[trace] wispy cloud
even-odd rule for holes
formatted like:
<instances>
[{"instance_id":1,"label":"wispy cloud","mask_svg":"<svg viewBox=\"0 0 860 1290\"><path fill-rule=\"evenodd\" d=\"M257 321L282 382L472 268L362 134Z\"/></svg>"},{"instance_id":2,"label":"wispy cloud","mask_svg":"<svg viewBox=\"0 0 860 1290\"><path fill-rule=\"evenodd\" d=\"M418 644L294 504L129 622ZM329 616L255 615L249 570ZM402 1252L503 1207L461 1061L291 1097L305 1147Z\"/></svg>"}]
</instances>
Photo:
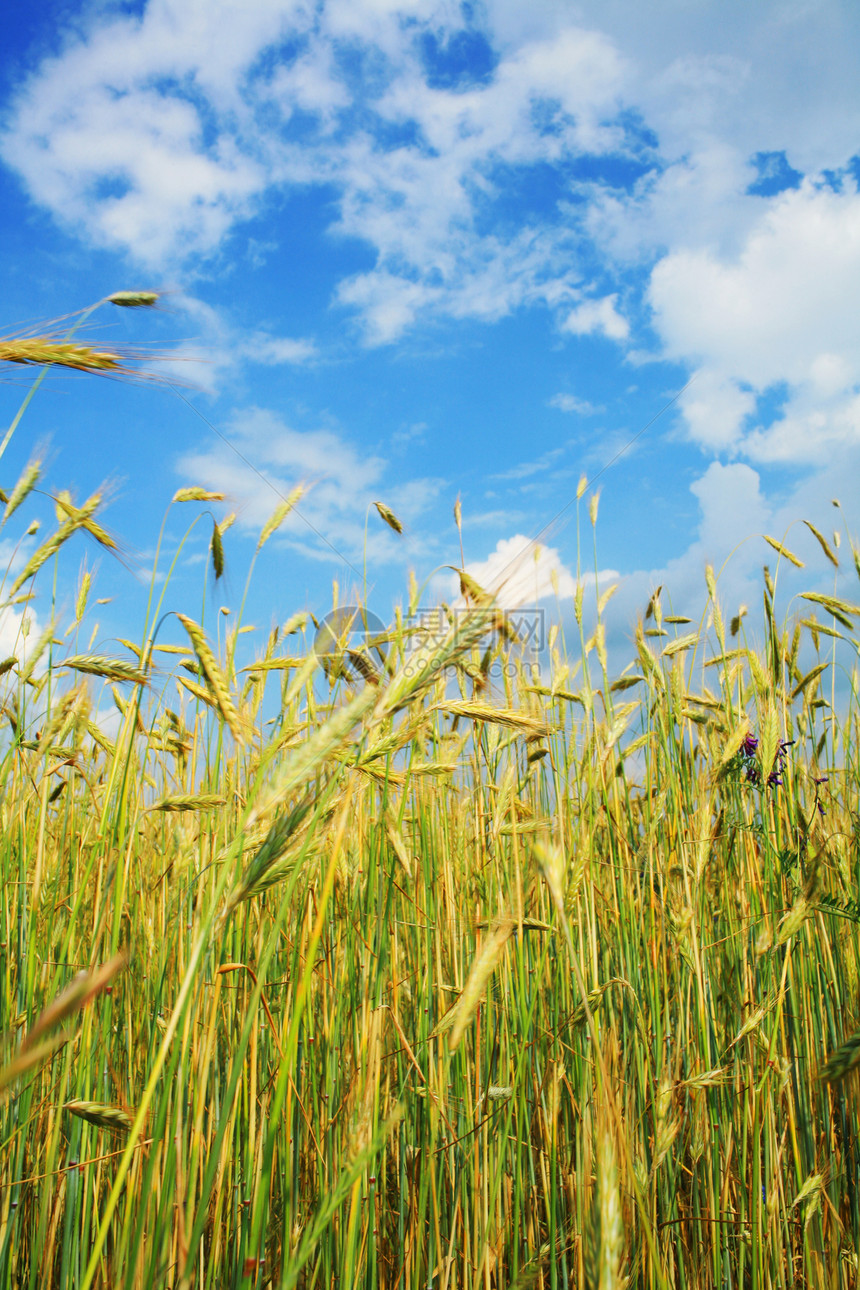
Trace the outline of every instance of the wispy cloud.
<instances>
[{"instance_id":1,"label":"wispy cloud","mask_svg":"<svg viewBox=\"0 0 860 1290\"><path fill-rule=\"evenodd\" d=\"M159 356L159 369L166 362L176 363L176 379L212 394L219 392L229 378L246 363L270 367L283 366L304 366L321 360L322 356L315 341L311 338L278 336L261 327L249 334L234 326L225 311L215 309L197 296L184 292L176 294L174 307L188 318L197 331L196 337L179 343L172 352Z\"/></svg>"},{"instance_id":2,"label":"wispy cloud","mask_svg":"<svg viewBox=\"0 0 860 1290\"><path fill-rule=\"evenodd\" d=\"M428 430L428 424L422 420L411 424L402 426L391 435L391 443L393 447L402 448L410 444L422 442L425 438Z\"/></svg>"},{"instance_id":3,"label":"wispy cloud","mask_svg":"<svg viewBox=\"0 0 860 1290\"><path fill-rule=\"evenodd\" d=\"M318 357L318 349L314 342L307 339L270 336L263 332L256 332L241 344L241 354L250 361L259 364L269 366L304 364Z\"/></svg>"},{"instance_id":4,"label":"wispy cloud","mask_svg":"<svg viewBox=\"0 0 860 1290\"><path fill-rule=\"evenodd\" d=\"M565 413L583 416L591 416L604 411L603 407L595 405L587 400L581 399L569 393L558 393L549 400L549 406Z\"/></svg>"},{"instance_id":5,"label":"wispy cloud","mask_svg":"<svg viewBox=\"0 0 860 1290\"><path fill-rule=\"evenodd\" d=\"M216 442L183 454L176 463L177 473L190 484L199 484L225 493L231 505L238 509L238 525L255 536L275 509L300 482L309 485L306 495L280 528L278 540L293 544L313 557L354 562L366 551L372 563L402 562L410 552L410 543L427 544L420 525L445 482L431 477L393 481L386 480L387 463L380 457L360 452L342 433L329 427L301 430L288 425L279 415L266 408L252 407L236 412L225 428L226 442ZM407 527L405 543L375 520L365 527L373 501L383 497Z\"/></svg>"},{"instance_id":6,"label":"wispy cloud","mask_svg":"<svg viewBox=\"0 0 860 1290\"><path fill-rule=\"evenodd\" d=\"M497 481L520 480L544 472L553 468L559 460L565 456L567 449L567 445L549 450L536 459L518 464L505 471L493 474L488 477L492 480Z\"/></svg>"}]
</instances>

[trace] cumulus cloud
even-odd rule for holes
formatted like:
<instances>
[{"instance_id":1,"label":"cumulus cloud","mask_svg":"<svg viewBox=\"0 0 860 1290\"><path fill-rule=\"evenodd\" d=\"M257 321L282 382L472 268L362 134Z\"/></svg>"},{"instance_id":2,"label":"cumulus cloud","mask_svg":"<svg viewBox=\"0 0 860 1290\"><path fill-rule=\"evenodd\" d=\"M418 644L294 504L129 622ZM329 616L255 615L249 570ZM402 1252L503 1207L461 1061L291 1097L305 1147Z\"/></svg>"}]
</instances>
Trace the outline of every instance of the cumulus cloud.
<instances>
[{"instance_id":1,"label":"cumulus cloud","mask_svg":"<svg viewBox=\"0 0 860 1290\"><path fill-rule=\"evenodd\" d=\"M678 401L692 438L704 448L717 452L734 449L740 438L741 427L747 417L755 411L756 397L748 390L742 390L733 379L717 371L702 369L697 372L692 382L682 393Z\"/></svg>"},{"instance_id":2,"label":"cumulus cloud","mask_svg":"<svg viewBox=\"0 0 860 1290\"><path fill-rule=\"evenodd\" d=\"M498 541L495 549L485 561L467 564L467 570L480 586L493 594L501 608L513 609L536 605L547 599L571 600L576 592L576 578L563 562L557 549L548 547L521 534ZM599 582L617 577L617 571L605 570L599 574ZM594 573L585 576L584 583L594 583Z\"/></svg>"},{"instance_id":3,"label":"cumulus cloud","mask_svg":"<svg viewBox=\"0 0 860 1290\"><path fill-rule=\"evenodd\" d=\"M159 370L167 362L176 364L176 376L179 381L212 394L217 393L230 375L234 374L240 365L245 363L271 367L308 365L322 358L316 342L312 338L278 336L261 327L250 334L235 327L226 312L214 309L200 298L188 293L177 293L173 305L188 317L198 330L198 338L180 343L174 350L159 355Z\"/></svg>"},{"instance_id":4,"label":"cumulus cloud","mask_svg":"<svg viewBox=\"0 0 860 1290\"><path fill-rule=\"evenodd\" d=\"M341 283L338 300L359 314L369 343L390 343L421 317L437 314L495 319L524 304L573 305L581 298L575 238L564 219L511 228L496 210L512 182L526 182L532 166L565 164L578 156L628 152L632 127L620 110L625 61L605 35L567 23L549 39L545 32L506 48L493 48L492 26L480 31L446 0L381 5L372 0L311 6L298 0L268 0L250 10L232 0L201 7L172 0L150 0L140 16L115 17L69 39L59 54L45 61L21 85L0 140L3 159L19 173L31 196L88 241L126 250L131 258L163 271L218 252L233 229L256 212L273 187L331 183L340 195L333 232L364 240L376 251L374 268ZM463 38L487 52L488 75L474 80L436 67ZM587 327L618 335L619 322L605 305Z\"/></svg>"},{"instance_id":5,"label":"cumulus cloud","mask_svg":"<svg viewBox=\"0 0 860 1290\"><path fill-rule=\"evenodd\" d=\"M626 320L616 309L617 293L598 300L588 300L577 307L567 316L562 325L563 330L578 335L601 333L614 340L621 341L625 340L629 333L629 326Z\"/></svg>"},{"instance_id":6,"label":"cumulus cloud","mask_svg":"<svg viewBox=\"0 0 860 1290\"><path fill-rule=\"evenodd\" d=\"M860 195L852 181L839 192L807 181L799 189L781 194L767 205L736 257L719 257L706 249L671 252L656 265L651 276L650 297L667 355L675 357L699 356L759 388L787 378L807 381L823 355L834 356L846 363L846 372L856 375L860 321L852 304L860 284Z\"/></svg>"},{"instance_id":7,"label":"cumulus cloud","mask_svg":"<svg viewBox=\"0 0 860 1290\"><path fill-rule=\"evenodd\" d=\"M522 5L495 0L470 18L454 0L264 0L249 7L238 0L148 0L139 14L96 14L21 82L0 138L0 151L36 201L94 245L112 245L152 268L171 269L221 251L229 235L277 189L329 183L338 195L332 232L363 240L374 251L374 266L340 283L336 299L360 318L367 343L392 343L419 320L440 316L491 320L535 304L555 310L563 331L626 342L631 327L614 293L597 296L582 271L595 252L647 262L667 251L654 276L651 299L667 352L760 388L771 368L759 342L757 373L741 341L759 323L774 325L791 348L786 302L797 274L781 275L784 264L806 257L809 290L824 308L827 282L850 259L856 216L849 199L809 188L766 211L749 192L752 156L793 146L791 161L806 171L843 162L856 144L860 107L854 75L857 26L834 4L790 7L781 0L723 6L716 26L714 5L686 6L681 21L676 0L659 0L643 9L613 0L583 0L573 15L554 0ZM524 192L539 167L552 167L560 181L561 198L512 222L505 202L511 192ZM635 186L570 177L572 165L600 157L623 159L642 172ZM260 361L304 361L310 341L273 341ZM788 70L802 50L808 93L798 96ZM724 321L732 310L739 325L734 347ZM842 107L820 118L837 85ZM849 339L821 349L838 359Z\"/></svg>"},{"instance_id":8,"label":"cumulus cloud","mask_svg":"<svg viewBox=\"0 0 860 1290\"><path fill-rule=\"evenodd\" d=\"M649 295L666 356L703 364L696 380L680 401L691 437L705 448L739 450L760 461L814 461L832 443L857 441L860 425L857 392L860 385L860 324L854 304L860 285L860 194L854 181L846 178L839 189L806 181L796 190L786 191L766 205L736 254L721 255L707 248L670 251L652 270ZM782 410L768 426L754 422L755 397L779 386L788 390Z\"/></svg>"},{"instance_id":9,"label":"cumulus cloud","mask_svg":"<svg viewBox=\"0 0 860 1290\"><path fill-rule=\"evenodd\" d=\"M690 487L691 491L698 499L701 511L698 540L704 560L718 565L729 553L739 539L750 533L762 532L766 529L770 511L761 493L759 473L743 462L726 465L714 461L701 477L694 481Z\"/></svg>"},{"instance_id":10,"label":"cumulus cloud","mask_svg":"<svg viewBox=\"0 0 860 1290\"><path fill-rule=\"evenodd\" d=\"M557 0L493 0L469 14L454 0L210 0L147 0L135 14L100 9L58 38L57 52L22 77L0 130L0 153L38 204L92 245L109 245L160 271L191 271L203 258L222 254L231 235L276 193L323 184L334 194L329 234L362 241L372 262L336 285L334 300L358 321L366 344L392 344L413 327L438 318L495 320L529 306L550 310L563 337L601 336L625 348L643 322L637 297L642 281L659 354L699 374L678 405L691 439L704 450L763 464L801 464L855 443L860 433L860 322L853 304L860 286L860 192L846 167L860 130L856 61L860 18L837 3L786 4L784 0L687 5L668 0L637 7L624 0L581 0L574 11ZM244 349L225 328L208 358L211 389L230 362L307 363L319 357L313 339L260 332ZM764 173L772 184L782 173L807 176L798 186L764 197L754 184ZM550 173L554 195L531 202L534 178ZM586 415L586 404L566 393L552 406ZM797 95L793 69L802 58L806 93Z\"/></svg>"}]
</instances>

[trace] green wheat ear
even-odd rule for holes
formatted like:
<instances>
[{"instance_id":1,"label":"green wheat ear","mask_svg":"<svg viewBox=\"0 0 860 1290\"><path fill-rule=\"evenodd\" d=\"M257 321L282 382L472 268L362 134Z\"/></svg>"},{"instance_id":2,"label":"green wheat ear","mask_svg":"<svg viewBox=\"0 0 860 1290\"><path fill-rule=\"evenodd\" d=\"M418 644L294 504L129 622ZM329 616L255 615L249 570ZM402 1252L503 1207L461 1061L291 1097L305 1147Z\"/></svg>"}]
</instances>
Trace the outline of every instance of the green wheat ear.
<instances>
[{"instance_id":1,"label":"green wheat ear","mask_svg":"<svg viewBox=\"0 0 860 1290\"><path fill-rule=\"evenodd\" d=\"M129 1131L133 1122L133 1116L121 1109L109 1105L79 1100L71 1100L64 1104L64 1109L98 1127L118 1131Z\"/></svg>"},{"instance_id":2,"label":"green wheat ear","mask_svg":"<svg viewBox=\"0 0 860 1290\"><path fill-rule=\"evenodd\" d=\"M857 1030L836 1049L830 1055L818 1074L819 1079L831 1084L841 1081L860 1063L860 1030Z\"/></svg>"}]
</instances>

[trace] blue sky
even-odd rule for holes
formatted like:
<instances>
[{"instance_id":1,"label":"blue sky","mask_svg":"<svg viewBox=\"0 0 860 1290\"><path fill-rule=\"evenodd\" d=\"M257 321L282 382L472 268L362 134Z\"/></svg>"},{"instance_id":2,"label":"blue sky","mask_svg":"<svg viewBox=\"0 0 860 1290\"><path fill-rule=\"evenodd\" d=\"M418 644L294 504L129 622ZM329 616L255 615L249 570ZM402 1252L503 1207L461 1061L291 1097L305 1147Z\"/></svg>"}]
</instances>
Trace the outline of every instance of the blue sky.
<instances>
[{"instance_id":1,"label":"blue sky","mask_svg":"<svg viewBox=\"0 0 860 1290\"><path fill-rule=\"evenodd\" d=\"M123 566L79 544L67 559L98 564L102 649L114 635L139 635L158 527L174 490L193 483L225 490L238 519L225 538L229 578L207 601L237 607L261 524L297 482L310 485L299 509L261 554L248 609L261 630L303 608L325 613L336 578L346 599L367 573L372 607L387 619L413 568L431 601L451 591L443 566L460 562L452 505L461 496L466 562L493 583L537 534L544 546L521 563L502 595L551 597L554 574L568 617L577 563L574 493L583 472L601 492L598 527L600 578L619 582L613 621L620 641L659 583L680 613L700 607L704 566L737 551L722 581L728 611L756 596L761 565L775 556L755 534L783 536L808 567L779 574L787 591L833 588L832 570L801 520L857 532L860 473L860 8L846 0L694 0L454 3L425 0L152 0L148 3L45 4L8 16L0 81L0 209L5 332L80 308L119 288L165 289L164 308L153 314L104 308L86 334L121 345L151 346L176 361L158 365L170 380L133 385L50 374L0 463L0 484L8 488L39 445L45 456L45 489L71 488L79 500L109 481L107 523L129 553ZM194 614L206 587L206 522L185 545L164 606ZM28 381L11 372L0 396L10 422ZM377 498L395 510L406 530L400 539L367 510ZM172 510L165 545L173 553L194 513ZM51 613L47 579L34 609L39 624ZM856 600L850 556L836 586Z\"/></svg>"}]
</instances>

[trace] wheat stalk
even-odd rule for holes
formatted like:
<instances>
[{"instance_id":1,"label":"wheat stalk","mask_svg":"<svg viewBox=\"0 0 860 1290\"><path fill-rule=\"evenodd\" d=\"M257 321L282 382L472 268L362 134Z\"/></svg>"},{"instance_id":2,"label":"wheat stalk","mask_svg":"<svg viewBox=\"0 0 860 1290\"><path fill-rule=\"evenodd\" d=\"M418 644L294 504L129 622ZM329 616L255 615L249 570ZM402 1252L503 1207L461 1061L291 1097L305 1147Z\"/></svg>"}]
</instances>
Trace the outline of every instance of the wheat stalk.
<instances>
[{"instance_id":1,"label":"wheat stalk","mask_svg":"<svg viewBox=\"0 0 860 1290\"><path fill-rule=\"evenodd\" d=\"M141 685L148 685L148 677L145 671L124 660L100 655L76 655L68 657L62 662L61 666L85 673L104 677L113 681L123 681Z\"/></svg>"},{"instance_id":2,"label":"wheat stalk","mask_svg":"<svg viewBox=\"0 0 860 1290\"><path fill-rule=\"evenodd\" d=\"M149 808L148 811L177 812L192 811L214 809L225 806L227 800L223 795L215 794L187 794L183 795L170 795L163 798Z\"/></svg>"},{"instance_id":3,"label":"wheat stalk","mask_svg":"<svg viewBox=\"0 0 860 1290\"><path fill-rule=\"evenodd\" d=\"M226 678L217 663L213 652L200 625L182 613L177 613L177 617L187 631L203 674L214 697L217 708L238 744L242 744L244 740L238 713L231 697Z\"/></svg>"},{"instance_id":4,"label":"wheat stalk","mask_svg":"<svg viewBox=\"0 0 860 1290\"><path fill-rule=\"evenodd\" d=\"M40 459L35 459L27 465L16 483L8 500L1 523L5 524L35 487L41 475L41 468L42 464Z\"/></svg>"},{"instance_id":5,"label":"wheat stalk","mask_svg":"<svg viewBox=\"0 0 860 1290\"><path fill-rule=\"evenodd\" d=\"M160 293L152 291L117 291L106 298L107 302L120 307L129 307L133 308L144 307L155 307L160 297Z\"/></svg>"},{"instance_id":6,"label":"wheat stalk","mask_svg":"<svg viewBox=\"0 0 860 1290\"><path fill-rule=\"evenodd\" d=\"M89 346L45 336L0 341L0 361L26 365L58 365L77 370L98 373L127 373L131 370L123 366L122 358L117 352L109 350L97 350Z\"/></svg>"}]
</instances>

